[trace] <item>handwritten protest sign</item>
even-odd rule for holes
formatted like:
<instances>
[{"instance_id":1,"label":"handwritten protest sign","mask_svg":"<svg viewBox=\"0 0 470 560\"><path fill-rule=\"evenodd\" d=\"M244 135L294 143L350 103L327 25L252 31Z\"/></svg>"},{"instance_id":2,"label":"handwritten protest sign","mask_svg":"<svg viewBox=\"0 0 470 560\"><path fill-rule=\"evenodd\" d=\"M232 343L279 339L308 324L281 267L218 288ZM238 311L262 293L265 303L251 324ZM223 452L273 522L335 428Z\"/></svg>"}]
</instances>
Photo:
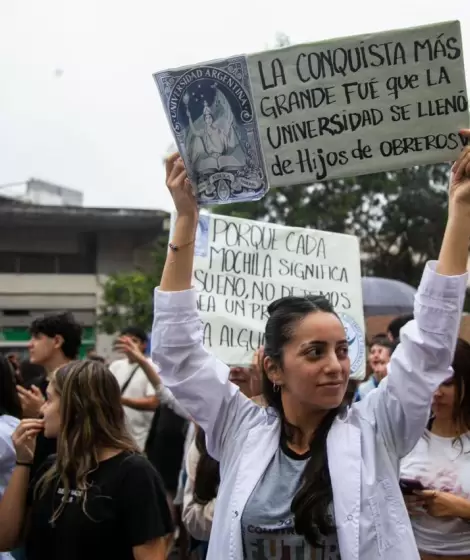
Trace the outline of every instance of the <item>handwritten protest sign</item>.
<instances>
[{"instance_id":1,"label":"handwritten protest sign","mask_svg":"<svg viewBox=\"0 0 470 560\"><path fill-rule=\"evenodd\" d=\"M216 215L200 215L196 239L194 274L194 284L198 292L198 306L204 325L204 345L228 365L249 364L256 349L262 345L268 305L276 299L291 295L321 294L328 298L341 318L346 329L350 352L352 375L359 379L365 374L365 344L360 265L359 243L356 237L272 224Z\"/></svg>"},{"instance_id":2,"label":"handwritten protest sign","mask_svg":"<svg viewBox=\"0 0 470 560\"><path fill-rule=\"evenodd\" d=\"M248 61L256 113L271 186L299 185L311 182L453 160L465 142L458 134L459 129L468 126L469 118L460 27L458 21L430 26L342 39L295 47L249 56Z\"/></svg>"},{"instance_id":3,"label":"handwritten protest sign","mask_svg":"<svg viewBox=\"0 0 470 560\"><path fill-rule=\"evenodd\" d=\"M157 73L155 77L174 136L202 205L260 199L269 187L285 187L424 164L445 162L454 159L467 141L458 134L458 129L470 126L461 36L459 21L340 39L285 48Z\"/></svg>"}]
</instances>

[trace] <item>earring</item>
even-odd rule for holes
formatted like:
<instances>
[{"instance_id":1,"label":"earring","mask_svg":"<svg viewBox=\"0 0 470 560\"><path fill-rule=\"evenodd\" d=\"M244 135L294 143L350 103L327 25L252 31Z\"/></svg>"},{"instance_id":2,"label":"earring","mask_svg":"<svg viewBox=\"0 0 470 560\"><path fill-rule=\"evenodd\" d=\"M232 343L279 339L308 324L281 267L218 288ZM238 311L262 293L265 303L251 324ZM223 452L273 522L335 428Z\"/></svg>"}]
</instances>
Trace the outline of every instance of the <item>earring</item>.
<instances>
[{"instance_id":1,"label":"earring","mask_svg":"<svg viewBox=\"0 0 470 560\"><path fill-rule=\"evenodd\" d=\"M280 386L275 383L273 383L273 391L275 392L279 392L280 388Z\"/></svg>"}]
</instances>

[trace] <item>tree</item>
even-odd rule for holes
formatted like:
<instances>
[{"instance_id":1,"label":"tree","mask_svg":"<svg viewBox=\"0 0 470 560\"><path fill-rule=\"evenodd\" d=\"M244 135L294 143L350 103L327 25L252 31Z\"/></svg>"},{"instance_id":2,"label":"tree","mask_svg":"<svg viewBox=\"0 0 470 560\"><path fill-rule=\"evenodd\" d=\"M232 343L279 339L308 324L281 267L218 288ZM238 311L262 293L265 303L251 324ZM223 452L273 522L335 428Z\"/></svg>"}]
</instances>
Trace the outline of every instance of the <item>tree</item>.
<instances>
[{"instance_id":1,"label":"tree","mask_svg":"<svg viewBox=\"0 0 470 560\"><path fill-rule=\"evenodd\" d=\"M355 229L362 242L362 248L372 256L371 261L363 267L369 275L383 276L400 280L415 286L419 283L425 262L431 259L437 258L446 222L447 212L447 200L448 166L443 165L414 167L394 173L394 184L380 206L377 226L374 231L373 225L363 224L362 230Z\"/></svg>"},{"instance_id":2,"label":"tree","mask_svg":"<svg viewBox=\"0 0 470 560\"><path fill-rule=\"evenodd\" d=\"M160 280L167 252L166 240L159 239L152 253L152 267L148 270L139 270L123 273L117 273L109 276L103 286L102 301L98 315L98 329L108 334L113 334L130 325L140 327L148 332L151 328L153 315L153 290Z\"/></svg>"}]
</instances>

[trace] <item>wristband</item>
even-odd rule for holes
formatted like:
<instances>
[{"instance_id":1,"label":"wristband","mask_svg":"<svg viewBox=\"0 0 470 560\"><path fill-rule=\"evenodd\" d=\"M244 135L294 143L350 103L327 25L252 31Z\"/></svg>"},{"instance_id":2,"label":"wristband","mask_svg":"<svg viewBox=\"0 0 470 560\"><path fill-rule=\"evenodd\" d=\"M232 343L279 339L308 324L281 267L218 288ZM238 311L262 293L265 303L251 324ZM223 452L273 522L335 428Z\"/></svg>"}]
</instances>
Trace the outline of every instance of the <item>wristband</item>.
<instances>
[{"instance_id":1,"label":"wristband","mask_svg":"<svg viewBox=\"0 0 470 560\"><path fill-rule=\"evenodd\" d=\"M16 466L20 466L30 468L33 466L33 463L26 462L16 461Z\"/></svg>"},{"instance_id":2,"label":"wristband","mask_svg":"<svg viewBox=\"0 0 470 560\"><path fill-rule=\"evenodd\" d=\"M192 240L188 242L180 245L176 245L171 242L169 244L169 248L172 250L170 251L176 252L181 249L188 246L192 245L194 242L194 240Z\"/></svg>"}]
</instances>

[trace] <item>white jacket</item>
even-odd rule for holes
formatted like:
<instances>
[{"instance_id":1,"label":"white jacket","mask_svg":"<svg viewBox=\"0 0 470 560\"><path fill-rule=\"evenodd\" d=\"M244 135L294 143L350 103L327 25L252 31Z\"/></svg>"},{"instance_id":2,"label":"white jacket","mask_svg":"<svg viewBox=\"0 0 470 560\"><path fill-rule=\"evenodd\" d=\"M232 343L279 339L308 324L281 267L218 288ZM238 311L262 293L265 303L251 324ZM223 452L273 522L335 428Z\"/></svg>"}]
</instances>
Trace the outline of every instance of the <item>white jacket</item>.
<instances>
[{"instance_id":1,"label":"white jacket","mask_svg":"<svg viewBox=\"0 0 470 560\"><path fill-rule=\"evenodd\" d=\"M401 344L393 354L388 377L362 401L352 406L344 416L334 421L327 438L328 462L333 490L333 503L340 550L342 560L419 560L419 556L398 482L399 460L411 451L423 433L427 422L433 393L448 376L459 328L468 275L453 277L441 276L434 272L435 264L430 262L426 267L415 303L415 321L408 323L401 332ZM273 457L280 441L280 419L274 410L261 408L242 395L228 379L230 369L204 348L201 321L197 311L195 290L176 292L160 292L157 288L154 299L155 311L152 338L152 359L161 365L161 377L181 405L205 431L209 453L220 461L221 479L215 510L208 556L208 560L241 560L243 556L241 529L241 517L248 498Z\"/></svg>"}]
</instances>

